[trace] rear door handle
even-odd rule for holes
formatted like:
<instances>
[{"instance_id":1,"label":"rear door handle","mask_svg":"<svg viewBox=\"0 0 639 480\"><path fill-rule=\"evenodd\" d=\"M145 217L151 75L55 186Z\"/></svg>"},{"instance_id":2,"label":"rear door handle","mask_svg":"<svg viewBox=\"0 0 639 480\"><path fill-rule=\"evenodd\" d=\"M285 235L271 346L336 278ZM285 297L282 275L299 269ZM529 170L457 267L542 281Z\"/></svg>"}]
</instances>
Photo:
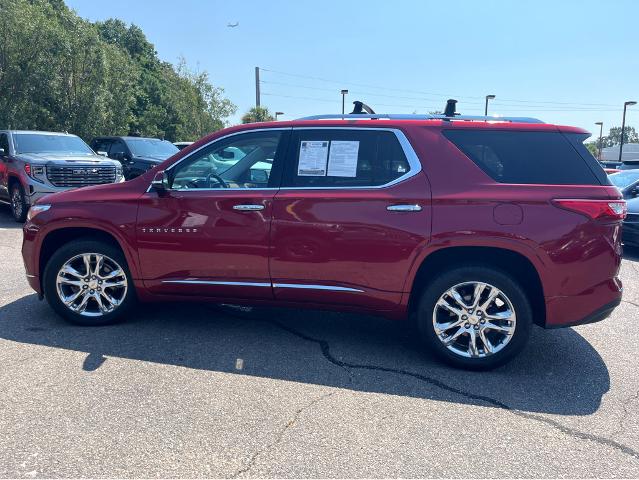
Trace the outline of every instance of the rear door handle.
<instances>
[{"instance_id":1,"label":"rear door handle","mask_svg":"<svg viewBox=\"0 0 639 480\"><path fill-rule=\"evenodd\" d=\"M386 207L388 211L399 212L418 212L422 210L422 206L415 204L399 204L397 205L390 205Z\"/></svg>"},{"instance_id":2,"label":"rear door handle","mask_svg":"<svg viewBox=\"0 0 639 480\"><path fill-rule=\"evenodd\" d=\"M257 211L264 210L264 205L254 204L241 204L239 205L234 205L233 208L234 210L243 211Z\"/></svg>"}]
</instances>

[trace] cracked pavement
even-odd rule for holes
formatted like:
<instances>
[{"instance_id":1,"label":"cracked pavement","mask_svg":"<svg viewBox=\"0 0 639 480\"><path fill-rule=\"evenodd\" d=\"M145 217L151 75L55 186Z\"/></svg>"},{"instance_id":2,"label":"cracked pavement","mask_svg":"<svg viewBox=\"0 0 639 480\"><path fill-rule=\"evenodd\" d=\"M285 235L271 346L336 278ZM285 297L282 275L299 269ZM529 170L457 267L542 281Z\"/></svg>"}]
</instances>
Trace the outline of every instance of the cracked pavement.
<instances>
[{"instance_id":1,"label":"cracked pavement","mask_svg":"<svg viewBox=\"0 0 639 480\"><path fill-rule=\"evenodd\" d=\"M113 327L83 328L66 324L32 294L26 282L20 255L21 231L0 205L0 363L0 477L424 477L639 477L639 379L636 373L639 332L633 325L639 318L639 251L628 251L622 267L625 300L609 319L593 325L550 331L535 328L528 348L510 364L491 372L474 373L450 369L423 352L405 325L369 316L311 311L267 309L246 313L208 305L184 304L142 306L130 321Z\"/></svg>"}]
</instances>

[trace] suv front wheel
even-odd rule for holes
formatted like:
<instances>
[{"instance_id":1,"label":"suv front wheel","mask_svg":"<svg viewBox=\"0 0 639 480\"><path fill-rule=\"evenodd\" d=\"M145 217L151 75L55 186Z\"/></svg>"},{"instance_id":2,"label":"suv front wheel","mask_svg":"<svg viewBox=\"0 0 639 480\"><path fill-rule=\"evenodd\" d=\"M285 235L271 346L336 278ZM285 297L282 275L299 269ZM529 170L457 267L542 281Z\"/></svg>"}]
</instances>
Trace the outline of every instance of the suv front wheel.
<instances>
[{"instance_id":1,"label":"suv front wheel","mask_svg":"<svg viewBox=\"0 0 639 480\"><path fill-rule=\"evenodd\" d=\"M504 364L516 355L526 345L532 323L532 312L528 298L516 281L504 272L484 266L468 266L454 269L441 275L427 286L422 294L418 308L417 321L422 338L432 352L447 362L457 367L475 370L491 369Z\"/></svg>"},{"instance_id":2,"label":"suv front wheel","mask_svg":"<svg viewBox=\"0 0 639 480\"><path fill-rule=\"evenodd\" d=\"M29 208L28 204L26 202L25 195L24 191L22 187L19 183L15 183L11 188L10 196L11 208L12 214L16 222L25 222Z\"/></svg>"},{"instance_id":3,"label":"suv front wheel","mask_svg":"<svg viewBox=\"0 0 639 480\"><path fill-rule=\"evenodd\" d=\"M123 253L117 248L107 243L91 240L80 240L65 245L56 251L47 264L44 274L43 284L45 297L55 311L70 322L81 325L96 326L111 324L121 320L135 302L135 293L130 273Z\"/></svg>"}]
</instances>

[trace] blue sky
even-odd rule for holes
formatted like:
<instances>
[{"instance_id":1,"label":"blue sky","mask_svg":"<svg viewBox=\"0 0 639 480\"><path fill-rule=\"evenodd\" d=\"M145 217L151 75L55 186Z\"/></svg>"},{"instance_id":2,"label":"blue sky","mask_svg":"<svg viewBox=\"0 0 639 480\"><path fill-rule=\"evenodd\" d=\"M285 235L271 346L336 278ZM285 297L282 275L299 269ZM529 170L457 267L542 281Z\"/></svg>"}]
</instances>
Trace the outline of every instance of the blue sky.
<instances>
[{"instance_id":1,"label":"blue sky","mask_svg":"<svg viewBox=\"0 0 639 480\"><path fill-rule=\"evenodd\" d=\"M163 60L175 62L183 55L191 68L208 71L214 84L224 88L226 96L238 106L238 113L228 120L233 123L255 103L254 66L262 67L262 105L285 113L282 119L341 111L340 89L348 88L347 105L359 98L381 113L422 113L443 108L446 98L458 98L458 111L469 114L483 114L484 95L496 94L488 110L493 114L534 116L548 122L580 126L597 133L596 121L604 121L604 129L620 125L624 100L639 100L639 1L525 1L487 0L411 1L393 0L322 1L184 0L177 1L67 0L67 4L83 17L93 21L114 17L141 26ZM626 123L639 127L639 106L630 107ZM237 28L226 27L228 23L240 22Z\"/></svg>"}]
</instances>

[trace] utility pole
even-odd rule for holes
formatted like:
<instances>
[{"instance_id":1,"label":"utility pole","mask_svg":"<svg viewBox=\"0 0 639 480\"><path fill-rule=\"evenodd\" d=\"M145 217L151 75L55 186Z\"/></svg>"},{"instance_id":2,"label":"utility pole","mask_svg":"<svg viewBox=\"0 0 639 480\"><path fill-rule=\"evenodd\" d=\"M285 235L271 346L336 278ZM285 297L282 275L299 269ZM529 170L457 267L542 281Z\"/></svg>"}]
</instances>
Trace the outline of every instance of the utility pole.
<instances>
[{"instance_id":1,"label":"utility pole","mask_svg":"<svg viewBox=\"0 0 639 480\"><path fill-rule=\"evenodd\" d=\"M259 108L261 104L260 99L260 86L259 67L255 67L255 82L256 102L256 108Z\"/></svg>"}]
</instances>

